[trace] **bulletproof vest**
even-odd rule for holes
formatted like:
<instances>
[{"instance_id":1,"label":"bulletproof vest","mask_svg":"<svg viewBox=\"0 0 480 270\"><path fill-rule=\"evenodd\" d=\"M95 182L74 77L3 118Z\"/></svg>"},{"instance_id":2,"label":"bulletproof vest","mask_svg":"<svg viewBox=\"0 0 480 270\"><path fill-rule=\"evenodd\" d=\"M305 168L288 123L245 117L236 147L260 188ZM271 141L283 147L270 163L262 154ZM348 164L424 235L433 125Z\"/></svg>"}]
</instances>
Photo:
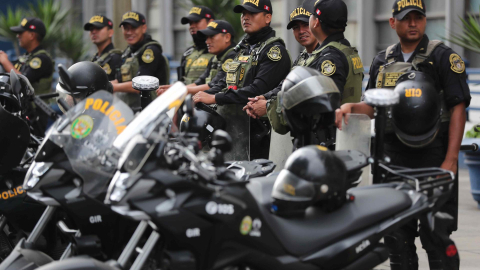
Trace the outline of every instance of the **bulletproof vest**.
<instances>
[{"instance_id":1,"label":"bulletproof vest","mask_svg":"<svg viewBox=\"0 0 480 270\"><path fill-rule=\"evenodd\" d=\"M313 52L311 57L307 59L305 65L308 66L320 55L322 51L329 47L335 48L341 51L345 56L347 60L349 66L349 70L343 92L341 104L350 103L356 103L361 101L362 93L362 87L363 75L364 69L363 64L356 48L347 46L338 42L331 42L323 47Z\"/></svg>"},{"instance_id":2,"label":"bulletproof vest","mask_svg":"<svg viewBox=\"0 0 480 270\"><path fill-rule=\"evenodd\" d=\"M226 57L227 57L229 53L235 49L234 46L224 53L224 54L219 60L216 56L211 59L212 63L209 76L206 78L206 82L207 84L211 82L214 77L215 79L215 77L222 68L225 70L227 69L227 66L223 67L223 65Z\"/></svg>"},{"instance_id":3,"label":"bulletproof vest","mask_svg":"<svg viewBox=\"0 0 480 270\"><path fill-rule=\"evenodd\" d=\"M376 80L376 88L381 88L394 90L399 77L411 70L417 70L417 65L427 60L431 54L439 45L443 44L443 42L436 40L430 40L426 52L416 54L412 62L396 62L394 58L390 56L396 48L397 44L392 45L388 47L385 53L385 59L387 63L379 67L378 74ZM443 89L440 89L440 92L442 104L442 112L441 121L446 122L450 121L450 113L447 109L443 94ZM391 110L387 121L386 133L394 133L391 121Z\"/></svg>"},{"instance_id":4,"label":"bulletproof vest","mask_svg":"<svg viewBox=\"0 0 480 270\"><path fill-rule=\"evenodd\" d=\"M252 49L250 53L245 49L241 49L237 54L233 61L229 63L229 65L226 77L226 81L228 89L233 89L235 90L243 87L244 85L246 75L252 66L257 64L260 56L263 50L266 46L275 42L281 42L285 46L284 41L279 37L272 37L267 40L261 43L253 49Z\"/></svg>"},{"instance_id":5,"label":"bulletproof vest","mask_svg":"<svg viewBox=\"0 0 480 270\"><path fill-rule=\"evenodd\" d=\"M35 91L35 95L47 94L51 92L53 79L53 69L52 72L50 76L45 78L41 78L38 82L31 83ZM20 71L23 66L29 66L31 61L38 55L43 54L45 54L52 62L54 67L55 63L54 61L47 51L42 49L28 56L21 56L19 59L18 63L15 64L15 68Z\"/></svg>"},{"instance_id":6,"label":"bulletproof vest","mask_svg":"<svg viewBox=\"0 0 480 270\"><path fill-rule=\"evenodd\" d=\"M113 49L108 52L103 54L96 60L94 61L92 58L92 62L97 64L104 69L107 73L108 74L110 74L112 71L115 72L115 70L111 70L112 67L108 66L105 66L110 60L112 56L116 54L118 55L122 55L122 51L119 49ZM110 72L107 71L109 70Z\"/></svg>"},{"instance_id":7,"label":"bulletproof vest","mask_svg":"<svg viewBox=\"0 0 480 270\"><path fill-rule=\"evenodd\" d=\"M209 53L205 53L206 49L202 49L200 50L194 49L191 54L188 55L185 59L186 63L184 81L186 85L194 83L205 71L210 61L214 55Z\"/></svg>"},{"instance_id":8,"label":"bulletproof vest","mask_svg":"<svg viewBox=\"0 0 480 270\"><path fill-rule=\"evenodd\" d=\"M139 70L140 65L139 63L138 56L142 54L145 50L147 46L155 45L161 48L161 46L158 42L154 41L150 41L145 44L135 53L131 53L131 48L127 47L122 56L123 64L121 67L121 81L126 82L131 81L137 74ZM139 94L118 92L119 93L115 93L120 99L126 103L132 108L139 107L140 105L140 98Z\"/></svg>"}]
</instances>

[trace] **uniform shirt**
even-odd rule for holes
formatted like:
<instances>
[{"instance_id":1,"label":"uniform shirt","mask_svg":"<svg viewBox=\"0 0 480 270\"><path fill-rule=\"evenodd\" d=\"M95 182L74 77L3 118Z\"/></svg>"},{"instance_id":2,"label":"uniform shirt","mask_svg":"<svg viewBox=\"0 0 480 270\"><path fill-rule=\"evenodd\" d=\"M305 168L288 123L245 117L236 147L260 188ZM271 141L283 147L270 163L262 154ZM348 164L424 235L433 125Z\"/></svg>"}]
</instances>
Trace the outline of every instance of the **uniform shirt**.
<instances>
[{"instance_id":1,"label":"uniform shirt","mask_svg":"<svg viewBox=\"0 0 480 270\"><path fill-rule=\"evenodd\" d=\"M468 107L471 99L469 86L466 81L466 74L465 70L458 70L450 60L451 57L457 55L452 49L442 43L432 52L430 56L425 62L430 63L433 67L434 74L430 74L436 77L432 78L437 82L436 89L443 89L447 108L450 109L464 101L467 108ZM370 68L370 78L366 89L376 88L376 81L379 71L379 67L386 64L385 53L387 51L383 50L375 57ZM415 56L419 52L425 52L429 43L429 39L426 34L407 62L412 62ZM399 42L388 58L393 58L397 61L404 62L403 56L400 43Z\"/></svg>"},{"instance_id":2,"label":"uniform shirt","mask_svg":"<svg viewBox=\"0 0 480 270\"><path fill-rule=\"evenodd\" d=\"M194 39L194 45L187 48L183 54L181 59L180 66L181 67L183 76L185 76L186 69L187 63L187 57L192 54L193 51L204 50L203 54L208 54L208 50L204 39L200 38L196 35L191 37ZM180 78L180 81L183 81L184 77Z\"/></svg>"},{"instance_id":3,"label":"uniform shirt","mask_svg":"<svg viewBox=\"0 0 480 270\"><path fill-rule=\"evenodd\" d=\"M139 63L139 70L135 76L140 76L145 75L157 77L161 86L169 83L166 76L168 67L165 59L162 54L162 48L158 46L154 45L150 45L145 48L144 52L140 53L137 55ZM144 39L140 42L131 47L132 54L139 50L143 45L154 40L149 36L151 35L145 34ZM143 60L147 57L143 57L145 52L150 49L153 53L153 60L150 56L147 61Z\"/></svg>"},{"instance_id":4,"label":"uniform shirt","mask_svg":"<svg viewBox=\"0 0 480 270\"><path fill-rule=\"evenodd\" d=\"M106 72L110 81L115 80L116 78L116 72L117 68L120 68L122 64L121 54L113 54L106 58L102 67ZM114 49L114 45L111 42L99 55L98 53L92 58L91 62L95 62L105 54L109 52Z\"/></svg>"},{"instance_id":5,"label":"uniform shirt","mask_svg":"<svg viewBox=\"0 0 480 270\"><path fill-rule=\"evenodd\" d=\"M14 66L21 73L28 78L29 82L33 84L40 81L43 78L47 78L51 77L54 71L53 63L51 58L45 54L42 53L37 55L31 59L30 64L21 64L20 62L16 62ZM27 58L39 51L45 49L40 45L31 52L21 56Z\"/></svg>"},{"instance_id":6,"label":"uniform shirt","mask_svg":"<svg viewBox=\"0 0 480 270\"><path fill-rule=\"evenodd\" d=\"M465 68L459 70L450 59L457 55L452 49L442 43L434 49L429 58L423 62L429 64L430 70L421 70L431 75L436 83L435 88L444 90L444 97L446 104L448 110L459 104L465 102L466 107L468 107L471 99L469 86L466 81L466 75ZM387 63L385 58L386 50L383 50L375 57L370 68L370 78L367 86L366 91L376 87L376 82L379 71L379 67ZM448 146L449 123L446 122L441 125L440 131L434 142L424 148L432 148L440 146ZM407 147L393 134L385 134L386 150L399 151L405 151ZM419 52L425 52L428 46L429 40L426 34L407 62L413 62L415 55ZM396 61L405 62L399 42L388 58L392 58Z\"/></svg>"},{"instance_id":7,"label":"uniform shirt","mask_svg":"<svg viewBox=\"0 0 480 270\"><path fill-rule=\"evenodd\" d=\"M213 61L209 61L207 68L205 71L195 82L196 85L201 85L205 84L206 80L210 75L210 74L212 67ZM220 69L216 76L207 84L211 88L222 79L226 77L226 72L223 68L221 69ZM233 50L228 53L228 54L225 58L223 63L219 63L220 65L227 61L228 59L232 60L236 57L236 52ZM216 56L218 58L216 59L221 59L227 51L231 48L235 46L235 44L231 44L228 48L226 48L223 52Z\"/></svg>"},{"instance_id":8,"label":"uniform shirt","mask_svg":"<svg viewBox=\"0 0 480 270\"><path fill-rule=\"evenodd\" d=\"M247 71L244 83L244 87L237 90L230 89L223 93L219 92L227 86L226 77L219 81L216 85L206 92L211 94L215 94L216 103L220 105L227 104L245 104L249 102L248 98L262 95L277 86L288 74L291 68L291 62L288 51L283 45L283 44L277 41L270 44L265 47L260 54L257 66L254 65ZM254 48L270 38L275 36L275 32L271 27L266 27L246 39L249 47L249 53ZM282 57L277 61L271 60L268 55L270 50L273 46L278 46Z\"/></svg>"}]
</instances>

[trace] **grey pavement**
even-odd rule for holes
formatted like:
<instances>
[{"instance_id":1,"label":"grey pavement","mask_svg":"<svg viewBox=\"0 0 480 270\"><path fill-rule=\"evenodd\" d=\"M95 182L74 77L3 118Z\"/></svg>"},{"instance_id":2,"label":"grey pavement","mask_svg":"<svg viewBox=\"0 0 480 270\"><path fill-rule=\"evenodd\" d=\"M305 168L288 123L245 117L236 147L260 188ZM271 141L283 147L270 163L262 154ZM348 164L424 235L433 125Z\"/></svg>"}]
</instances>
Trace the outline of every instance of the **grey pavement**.
<instances>
[{"instance_id":1,"label":"grey pavement","mask_svg":"<svg viewBox=\"0 0 480 270\"><path fill-rule=\"evenodd\" d=\"M459 251L460 259L460 270L476 270L480 269L480 209L477 208L477 202L473 200L473 198L470 192L470 180L468 170L464 169L461 169L459 179L459 230L453 233L452 237L456 244ZM419 258L419 270L429 270L427 256L424 250L423 251L419 238L416 242L417 247L417 251ZM374 269L385 270L390 269L388 261Z\"/></svg>"}]
</instances>

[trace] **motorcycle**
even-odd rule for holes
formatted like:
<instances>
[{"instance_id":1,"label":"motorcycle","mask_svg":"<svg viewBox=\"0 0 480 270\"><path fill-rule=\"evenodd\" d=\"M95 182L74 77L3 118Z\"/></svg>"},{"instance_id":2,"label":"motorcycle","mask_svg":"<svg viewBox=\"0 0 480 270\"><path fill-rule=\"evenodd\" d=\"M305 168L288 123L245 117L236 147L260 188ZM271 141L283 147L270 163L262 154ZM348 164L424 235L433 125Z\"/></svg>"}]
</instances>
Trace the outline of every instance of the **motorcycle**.
<instances>
[{"instance_id":1,"label":"motorcycle","mask_svg":"<svg viewBox=\"0 0 480 270\"><path fill-rule=\"evenodd\" d=\"M104 263L92 258L73 258L45 265L40 270L73 269L143 269L151 256L160 262L160 269L371 269L388 259L388 249L379 241L386 235L415 218L419 218L433 230L435 219L442 217L434 214L448 197L453 183L454 173L437 168L411 169L385 165L382 161L373 163L384 171L382 177L399 182L350 189L344 205L337 210L329 212L313 206L307 209L303 215L285 216L279 213L271 197L277 174L262 177L241 179L223 166L224 153L231 148L231 140L225 133L217 132L214 136L211 151L207 154L197 153L194 142L185 134L175 135L175 143L169 142L168 126L170 122L167 112L182 103L186 92L185 86L178 85L173 87L147 108L148 114L138 116L113 143L113 155L104 155L105 160L118 158L118 168L107 192L106 202L111 204L114 211L140 223L117 260ZM350 175L361 175L361 168L374 161L355 151L346 151L344 161L355 160L356 165L348 168ZM147 239L143 246L139 246L147 234Z\"/></svg>"}]
</instances>

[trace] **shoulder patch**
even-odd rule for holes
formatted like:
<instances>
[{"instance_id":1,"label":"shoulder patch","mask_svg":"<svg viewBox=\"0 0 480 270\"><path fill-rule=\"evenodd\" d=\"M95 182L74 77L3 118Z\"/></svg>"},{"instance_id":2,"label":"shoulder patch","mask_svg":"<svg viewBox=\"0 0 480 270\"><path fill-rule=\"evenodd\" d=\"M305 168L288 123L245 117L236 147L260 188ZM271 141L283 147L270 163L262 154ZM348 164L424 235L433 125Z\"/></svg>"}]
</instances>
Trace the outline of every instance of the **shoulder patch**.
<instances>
[{"instance_id":1,"label":"shoulder patch","mask_svg":"<svg viewBox=\"0 0 480 270\"><path fill-rule=\"evenodd\" d=\"M321 66L321 73L326 76L330 76L334 74L336 71L336 67L334 63L329 60L324 60Z\"/></svg>"},{"instance_id":2,"label":"shoulder patch","mask_svg":"<svg viewBox=\"0 0 480 270\"><path fill-rule=\"evenodd\" d=\"M38 57L36 57L32 59L29 64L32 69L39 69L41 67L42 63L41 59Z\"/></svg>"},{"instance_id":3,"label":"shoulder patch","mask_svg":"<svg viewBox=\"0 0 480 270\"><path fill-rule=\"evenodd\" d=\"M194 49L195 48L191 47L189 48L184 52L183 56L186 56L184 57L191 55L193 53Z\"/></svg>"},{"instance_id":4,"label":"shoulder patch","mask_svg":"<svg viewBox=\"0 0 480 270\"><path fill-rule=\"evenodd\" d=\"M222 70L225 72L227 72L229 68L229 63L233 62L233 59L227 59L222 65Z\"/></svg>"},{"instance_id":5,"label":"shoulder patch","mask_svg":"<svg viewBox=\"0 0 480 270\"><path fill-rule=\"evenodd\" d=\"M107 75L110 75L112 71L110 66L107 62L102 68L103 68Z\"/></svg>"},{"instance_id":6,"label":"shoulder patch","mask_svg":"<svg viewBox=\"0 0 480 270\"><path fill-rule=\"evenodd\" d=\"M457 54L454 53L450 55L450 57L451 69L456 73L463 73L465 70L465 64L461 57Z\"/></svg>"},{"instance_id":7,"label":"shoulder patch","mask_svg":"<svg viewBox=\"0 0 480 270\"><path fill-rule=\"evenodd\" d=\"M282 59L282 56L280 48L277 46L273 46L269 51L267 55L268 56L270 60L274 61L278 61Z\"/></svg>"},{"instance_id":8,"label":"shoulder patch","mask_svg":"<svg viewBox=\"0 0 480 270\"><path fill-rule=\"evenodd\" d=\"M148 64L149 63L153 62L155 58L152 49L146 49L143 54L142 56L142 60L146 63Z\"/></svg>"}]
</instances>

